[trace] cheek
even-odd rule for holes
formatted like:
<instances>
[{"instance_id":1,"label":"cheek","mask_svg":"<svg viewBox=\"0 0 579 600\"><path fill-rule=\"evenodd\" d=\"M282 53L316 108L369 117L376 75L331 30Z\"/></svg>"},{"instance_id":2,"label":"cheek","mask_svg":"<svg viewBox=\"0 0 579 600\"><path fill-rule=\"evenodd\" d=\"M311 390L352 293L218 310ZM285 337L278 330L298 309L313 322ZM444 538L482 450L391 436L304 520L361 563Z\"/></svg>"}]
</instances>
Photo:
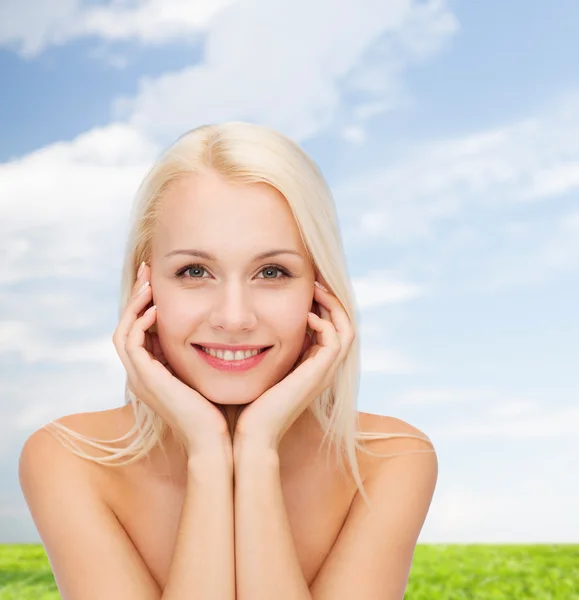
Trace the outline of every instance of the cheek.
<instances>
[{"instance_id":1,"label":"cheek","mask_svg":"<svg viewBox=\"0 0 579 600\"><path fill-rule=\"evenodd\" d=\"M301 349L307 324L307 316L312 304L311 299L297 298L294 297L285 301L281 301L273 305L270 313L271 322L275 324L275 331L278 338L284 342L286 346L290 346L294 349L299 350Z\"/></svg>"},{"instance_id":2,"label":"cheek","mask_svg":"<svg viewBox=\"0 0 579 600\"><path fill-rule=\"evenodd\" d=\"M168 294L164 295L159 293L153 298L157 306L157 318L158 330L161 335L166 338L169 343L171 339L177 340L187 334L194 330L204 317L201 308L196 309L190 298L177 294Z\"/></svg>"}]
</instances>

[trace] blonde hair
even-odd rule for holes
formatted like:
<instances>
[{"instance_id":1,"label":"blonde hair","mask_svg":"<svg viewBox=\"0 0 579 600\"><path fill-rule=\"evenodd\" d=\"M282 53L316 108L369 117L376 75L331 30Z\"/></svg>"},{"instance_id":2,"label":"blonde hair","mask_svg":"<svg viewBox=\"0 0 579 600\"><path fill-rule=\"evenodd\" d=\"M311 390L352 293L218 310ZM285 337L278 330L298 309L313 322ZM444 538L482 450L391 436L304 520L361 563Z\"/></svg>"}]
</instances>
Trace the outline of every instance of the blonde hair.
<instances>
[{"instance_id":1,"label":"blonde hair","mask_svg":"<svg viewBox=\"0 0 579 600\"><path fill-rule=\"evenodd\" d=\"M339 299L348 315L356 332L358 320L355 298L348 273L332 195L318 167L297 144L280 133L264 126L237 121L199 127L184 134L163 153L151 168L138 189L131 213L129 233L125 251L120 290L119 319L130 299L139 266L143 260L150 264L154 228L162 207L163 194L172 183L180 178L211 171L216 172L229 182L244 183L266 183L280 192L289 204L318 279ZM356 335L330 386L309 407L324 432L323 443L329 439L336 452L340 469L344 473L343 454L347 459L350 471L364 499L368 503L357 461L356 448L375 456L395 456L406 453L379 455L360 445L358 439L386 439L398 437L412 437L423 440L433 447L428 438L408 433L358 432L357 400L360 372L360 351L358 335ZM163 450L163 442L169 428L162 418L131 392L125 381L125 404L132 404L136 423L126 435L112 440L103 440L82 435L53 420L45 428L52 428L72 452L88 460L112 467L131 464L144 458L158 444ZM111 454L105 457L94 457L83 452L71 437ZM101 442L122 442L136 432L138 436L127 446L121 449ZM414 452L434 452L434 450L418 450Z\"/></svg>"}]
</instances>

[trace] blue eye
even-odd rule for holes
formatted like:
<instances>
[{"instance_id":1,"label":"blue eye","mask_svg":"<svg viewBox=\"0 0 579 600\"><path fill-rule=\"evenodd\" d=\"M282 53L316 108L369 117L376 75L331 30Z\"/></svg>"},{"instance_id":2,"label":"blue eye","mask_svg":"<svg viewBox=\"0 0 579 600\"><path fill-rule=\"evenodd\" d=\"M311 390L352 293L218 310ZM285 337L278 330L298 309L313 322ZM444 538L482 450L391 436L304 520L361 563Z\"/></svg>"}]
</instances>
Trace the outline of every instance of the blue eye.
<instances>
[{"instance_id":1,"label":"blue eye","mask_svg":"<svg viewBox=\"0 0 579 600\"><path fill-rule=\"evenodd\" d=\"M185 266L175 273L175 277L179 279L203 279L203 277L190 277L185 275L187 271L191 270L195 270L201 272L206 270L204 267L198 264L191 264ZM278 265L268 265L261 270L260 273L267 271L277 271L281 273L281 276L277 277L263 277L263 279L278 280L292 277L291 273L286 269Z\"/></svg>"},{"instance_id":2,"label":"blue eye","mask_svg":"<svg viewBox=\"0 0 579 600\"><path fill-rule=\"evenodd\" d=\"M178 271L175 275L178 278L188 278L190 277L185 277L185 273L189 270L193 270L194 269L198 271L201 271L206 270L198 265L187 265ZM194 279L199 277L191 277L194 278Z\"/></svg>"},{"instance_id":3,"label":"blue eye","mask_svg":"<svg viewBox=\"0 0 579 600\"><path fill-rule=\"evenodd\" d=\"M291 276L287 270L275 265L271 265L266 267L265 267L259 272L262 273L266 271L277 271L281 273L282 273L281 277L264 277L264 279L280 279Z\"/></svg>"}]
</instances>

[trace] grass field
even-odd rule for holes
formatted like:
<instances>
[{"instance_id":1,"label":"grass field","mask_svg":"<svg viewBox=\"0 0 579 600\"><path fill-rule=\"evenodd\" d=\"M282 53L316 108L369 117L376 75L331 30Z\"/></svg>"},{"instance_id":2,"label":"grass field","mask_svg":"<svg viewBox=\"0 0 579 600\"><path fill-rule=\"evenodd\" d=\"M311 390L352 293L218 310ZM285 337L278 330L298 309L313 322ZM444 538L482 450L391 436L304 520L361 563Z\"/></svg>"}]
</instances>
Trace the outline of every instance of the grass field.
<instances>
[{"instance_id":1,"label":"grass field","mask_svg":"<svg viewBox=\"0 0 579 600\"><path fill-rule=\"evenodd\" d=\"M579 545L425 545L419 544L416 549L405 600L579 600ZM0 545L0 600L61 600L44 550L41 545Z\"/></svg>"}]
</instances>

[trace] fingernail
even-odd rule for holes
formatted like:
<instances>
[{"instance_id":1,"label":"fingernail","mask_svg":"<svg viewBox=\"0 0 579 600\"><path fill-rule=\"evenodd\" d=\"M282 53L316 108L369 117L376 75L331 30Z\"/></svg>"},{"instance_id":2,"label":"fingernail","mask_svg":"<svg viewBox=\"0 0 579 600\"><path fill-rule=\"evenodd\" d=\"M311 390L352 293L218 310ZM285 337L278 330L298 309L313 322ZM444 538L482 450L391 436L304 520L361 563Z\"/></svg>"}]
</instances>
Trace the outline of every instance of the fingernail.
<instances>
[{"instance_id":1,"label":"fingernail","mask_svg":"<svg viewBox=\"0 0 579 600\"><path fill-rule=\"evenodd\" d=\"M317 281L314 281L314 285L315 285L321 289L327 292L328 290L321 284Z\"/></svg>"},{"instance_id":2,"label":"fingernail","mask_svg":"<svg viewBox=\"0 0 579 600\"><path fill-rule=\"evenodd\" d=\"M137 275L137 280L140 277L143 271L145 266L145 262L143 261L140 265Z\"/></svg>"}]
</instances>

